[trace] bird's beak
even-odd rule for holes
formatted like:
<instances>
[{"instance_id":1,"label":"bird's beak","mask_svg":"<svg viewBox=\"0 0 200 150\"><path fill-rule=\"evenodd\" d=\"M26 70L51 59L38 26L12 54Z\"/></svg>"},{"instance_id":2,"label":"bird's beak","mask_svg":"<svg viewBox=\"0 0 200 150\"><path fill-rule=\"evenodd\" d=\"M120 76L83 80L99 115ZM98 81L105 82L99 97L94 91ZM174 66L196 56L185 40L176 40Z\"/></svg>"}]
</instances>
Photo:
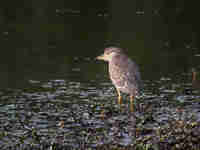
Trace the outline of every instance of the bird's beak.
<instances>
[{"instance_id":1,"label":"bird's beak","mask_svg":"<svg viewBox=\"0 0 200 150\"><path fill-rule=\"evenodd\" d=\"M105 60L104 55L99 55L101 56L97 56L96 59L99 60L104 60L104 58Z\"/></svg>"}]
</instances>

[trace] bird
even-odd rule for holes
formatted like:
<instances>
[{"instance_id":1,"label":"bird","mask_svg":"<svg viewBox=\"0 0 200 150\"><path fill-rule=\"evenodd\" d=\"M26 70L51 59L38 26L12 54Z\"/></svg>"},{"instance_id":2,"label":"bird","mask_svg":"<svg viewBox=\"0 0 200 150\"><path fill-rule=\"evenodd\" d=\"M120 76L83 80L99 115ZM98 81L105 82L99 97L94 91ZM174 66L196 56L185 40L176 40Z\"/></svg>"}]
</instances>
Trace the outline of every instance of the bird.
<instances>
[{"instance_id":1,"label":"bird","mask_svg":"<svg viewBox=\"0 0 200 150\"><path fill-rule=\"evenodd\" d=\"M104 53L101 55L96 57L97 60L103 60L107 62L108 62L109 74L109 76L117 91L118 95L118 102L121 106L122 102L122 99L121 92L131 95L130 96L131 111L133 111L133 102L136 96L140 94L140 92L142 85L141 75L140 74L139 67L134 61L130 59L123 48L114 46L109 46L111 47L107 47L104 49Z\"/></svg>"}]
</instances>

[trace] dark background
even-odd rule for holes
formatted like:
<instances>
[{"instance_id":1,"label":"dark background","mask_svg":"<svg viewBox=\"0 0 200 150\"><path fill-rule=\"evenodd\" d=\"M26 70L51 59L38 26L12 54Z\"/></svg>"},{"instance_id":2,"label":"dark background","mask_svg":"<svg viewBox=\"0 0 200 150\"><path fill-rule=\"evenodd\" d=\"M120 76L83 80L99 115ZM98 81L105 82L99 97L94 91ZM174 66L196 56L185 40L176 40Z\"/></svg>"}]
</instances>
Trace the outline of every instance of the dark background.
<instances>
[{"instance_id":1,"label":"dark background","mask_svg":"<svg viewBox=\"0 0 200 150\"><path fill-rule=\"evenodd\" d=\"M43 0L20 0L16 1L9 0L0 2L0 43L1 47L0 62L1 73L0 75L1 87L6 87L23 85L24 81L37 78L48 79L60 77L69 75L74 67L81 69L79 77L88 80L103 67L97 65L93 58L103 52L102 48L108 44L112 44L119 45L128 49L128 54L140 65L143 78L146 79L157 78L163 75L173 74L178 71L186 72L192 67L198 67L199 63L199 57L194 56L199 54L200 27L199 16L199 2L194 0L176 0L172 1L166 0L161 0L157 1L153 0L116 1L112 0L91 1L87 0L83 1L77 0L70 1L62 0L57 1Z\"/></svg>"}]
</instances>

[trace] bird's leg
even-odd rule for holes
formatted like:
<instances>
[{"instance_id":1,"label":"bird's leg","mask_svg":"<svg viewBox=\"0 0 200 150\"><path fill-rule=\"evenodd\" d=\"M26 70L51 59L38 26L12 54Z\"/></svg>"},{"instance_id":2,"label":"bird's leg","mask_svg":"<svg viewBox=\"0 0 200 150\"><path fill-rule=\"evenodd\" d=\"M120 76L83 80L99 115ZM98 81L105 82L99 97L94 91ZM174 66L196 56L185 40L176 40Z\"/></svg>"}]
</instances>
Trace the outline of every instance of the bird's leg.
<instances>
[{"instance_id":1,"label":"bird's leg","mask_svg":"<svg viewBox=\"0 0 200 150\"><path fill-rule=\"evenodd\" d=\"M130 111L133 112L134 110L134 96L132 95L130 95Z\"/></svg>"},{"instance_id":2,"label":"bird's leg","mask_svg":"<svg viewBox=\"0 0 200 150\"><path fill-rule=\"evenodd\" d=\"M117 89L118 97L118 104L122 105L120 104L122 104L122 99L121 94L119 89Z\"/></svg>"}]
</instances>

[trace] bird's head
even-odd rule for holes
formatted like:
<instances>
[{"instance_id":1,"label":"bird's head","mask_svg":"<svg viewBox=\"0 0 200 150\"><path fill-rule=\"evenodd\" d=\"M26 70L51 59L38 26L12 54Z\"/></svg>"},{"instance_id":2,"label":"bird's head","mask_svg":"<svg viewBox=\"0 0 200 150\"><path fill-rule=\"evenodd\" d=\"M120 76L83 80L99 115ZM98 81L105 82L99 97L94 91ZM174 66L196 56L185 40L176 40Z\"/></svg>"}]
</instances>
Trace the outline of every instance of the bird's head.
<instances>
[{"instance_id":1,"label":"bird's head","mask_svg":"<svg viewBox=\"0 0 200 150\"><path fill-rule=\"evenodd\" d=\"M107 62L111 61L114 56L121 54L123 54L123 50L121 48L115 47L109 47L104 49L104 54L101 55L96 58L96 59L100 60L109 61Z\"/></svg>"}]
</instances>

